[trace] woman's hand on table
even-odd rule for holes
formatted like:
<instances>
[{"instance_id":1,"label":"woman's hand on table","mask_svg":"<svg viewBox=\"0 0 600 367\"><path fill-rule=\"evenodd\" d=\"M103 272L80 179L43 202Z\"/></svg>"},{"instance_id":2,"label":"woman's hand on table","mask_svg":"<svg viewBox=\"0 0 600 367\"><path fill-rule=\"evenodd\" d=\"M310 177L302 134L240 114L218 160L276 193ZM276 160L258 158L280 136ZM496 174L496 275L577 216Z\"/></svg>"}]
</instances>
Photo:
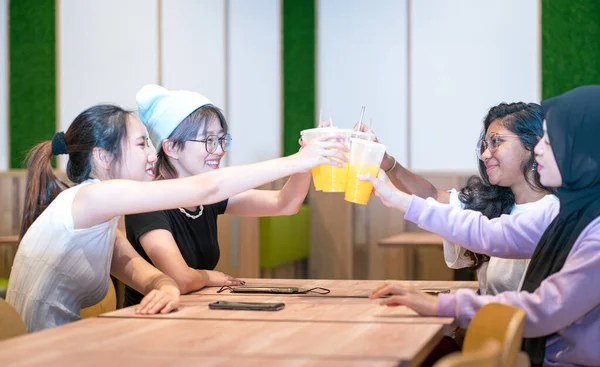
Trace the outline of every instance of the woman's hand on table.
<instances>
[{"instance_id":1,"label":"woman's hand on table","mask_svg":"<svg viewBox=\"0 0 600 367\"><path fill-rule=\"evenodd\" d=\"M139 314L154 314L158 313L165 314L177 309L180 302L180 290L175 286L167 285L169 286L164 286L159 289L154 289L149 292L135 308L135 312Z\"/></svg>"},{"instance_id":2,"label":"woman's hand on table","mask_svg":"<svg viewBox=\"0 0 600 367\"><path fill-rule=\"evenodd\" d=\"M245 281L242 280L218 271L205 270L207 278L207 282L206 286L216 286L220 287L225 286L240 286L245 284Z\"/></svg>"},{"instance_id":3,"label":"woman's hand on table","mask_svg":"<svg viewBox=\"0 0 600 367\"><path fill-rule=\"evenodd\" d=\"M387 282L374 289L368 298L372 299L376 299L391 295L390 297L381 300L380 305L393 307L403 305L413 310L423 316L438 316L438 300L436 296L429 295L419 290L419 289L396 282Z\"/></svg>"}]
</instances>

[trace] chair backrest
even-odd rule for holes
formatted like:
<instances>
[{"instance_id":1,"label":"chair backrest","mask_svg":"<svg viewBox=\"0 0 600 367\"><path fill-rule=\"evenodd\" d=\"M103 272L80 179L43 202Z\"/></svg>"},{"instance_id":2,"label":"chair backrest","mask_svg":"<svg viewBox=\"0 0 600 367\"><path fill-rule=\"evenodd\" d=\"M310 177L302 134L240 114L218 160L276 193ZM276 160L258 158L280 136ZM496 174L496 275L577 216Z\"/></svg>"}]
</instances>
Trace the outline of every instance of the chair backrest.
<instances>
[{"instance_id":1,"label":"chair backrest","mask_svg":"<svg viewBox=\"0 0 600 367\"><path fill-rule=\"evenodd\" d=\"M27 330L25 324L16 310L9 304L5 300L0 298L0 340L11 338L17 336L26 334Z\"/></svg>"},{"instance_id":2,"label":"chair backrest","mask_svg":"<svg viewBox=\"0 0 600 367\"><path fill-rule=\"evenodd\" d=\"M502 349L500 343L493 339L487 339L482 342L479 350L467 352L463 351L462 353L459 352L453 353L439 360L434 366L435 367L501 367Z\"/></svg>"},{"instance_id":3,"label":"chair backrest","mask_svg":"<svg viewBox=\"0 0 600 367\"><path fill-rule=\"evenodd\" d=\"M116 291L113 283L111 278L109 278L109 288L107 293L103 300L98 303L94 305L80 310L80 314L82 318L86 318L98 316L98 315L116 310L117 303L116 296Z\"/></svg>"},{"instance_id":4,"label":"chair backrest","mask_svg":"<svg viewBox=\"0 0 600 367\"><path fill-rule=\"evenodd\" d=\"M484 341L488 339L493 339L501 344L502 360L502 366L507 367L511 367L516 365L519 352L521 348L525 318L525 311L511 306L496 303L492 303L484 306L478 311L468 326L463 345L463 352L468 353L480 350Z\"/></svg>"}]
</instances>

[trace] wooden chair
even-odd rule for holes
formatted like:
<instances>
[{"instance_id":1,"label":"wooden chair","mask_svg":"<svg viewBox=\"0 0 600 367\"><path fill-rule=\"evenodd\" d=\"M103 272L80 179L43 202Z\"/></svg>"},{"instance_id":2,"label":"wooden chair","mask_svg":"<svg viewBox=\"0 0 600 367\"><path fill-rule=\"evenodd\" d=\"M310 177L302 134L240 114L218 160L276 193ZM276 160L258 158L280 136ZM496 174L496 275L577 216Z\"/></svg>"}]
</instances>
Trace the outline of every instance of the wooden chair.
<instances>
[{"instance_id":1,"label":"wooden chair","mask_svg":"<svg viewBox=\"0 0 600 367\"><path fill-rule=\"evenodd\" d=\"M94 305L80 310L80 314L82 318L96 317L98 315L116 310L117 303L115 287L111 278L109 278L109 288L107 293L103 300L98 303Z\"/></svg>"},{"instance_id":2,"label":"wooden chair","mask_svg":"<svg viewBox=\"0 0 600 367\"><path fill-rule=\"evenodd\" d=\"M492 303L484 306L478 311L467 328L463 346L463 353L467 354L481 350L484 344L488 339L492 339L500 343L502 356L501 361L501 366L505 367L522 366L529 366L529 359L525 353L520 352L522 343L523 333L526 314L524 310L502 304Z\"/></svg>"},{"instance_id":3,"label":"wooden chair","mask_svg":"<svg viewBox=\"0 0 600 367\"><path fill-rule=\"evenodd\" d=\"M459 352L453 353L439 360L434 366L435 367L502 367L502 349L500 343L494 339L487 339L481 343L481 347L479 350L467 352Z\"/></svg>"},{"instance_id":4,"label":"wooden chair","mask_svg":"<svg viewBox=\"0 0 600 367\"><path fill-rule=\"evenodd\" d=\"M0 340L2 340L26 334L27 330L25 324L16 310L9 304L3 299L0 299Z\"/></svg>"}]
</instances>

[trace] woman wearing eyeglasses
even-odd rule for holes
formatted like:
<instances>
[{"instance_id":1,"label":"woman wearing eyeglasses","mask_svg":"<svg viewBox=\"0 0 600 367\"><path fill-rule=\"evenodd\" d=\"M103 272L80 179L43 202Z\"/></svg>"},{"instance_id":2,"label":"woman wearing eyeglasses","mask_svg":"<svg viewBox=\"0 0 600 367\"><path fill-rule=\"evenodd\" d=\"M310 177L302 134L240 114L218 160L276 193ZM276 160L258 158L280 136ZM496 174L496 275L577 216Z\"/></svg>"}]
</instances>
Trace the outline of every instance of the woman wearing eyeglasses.
<instances>
[{"instance_id":1,"label":"woman wearing eyeglasses","mask_svg":"<svg viewBox=\"0 0 600 367\"><path fill-rule=\"evenodd\" d=\"M515 214L541 206L556 205L558 199L553 195L554 191L540 184L540 175L535 168L534 146L542 135L543 111L537 103L502 103L491 108L484 119L482 132L477 146L476 153L479 160L479 177L475 176L471 177L460 191L454 190L447 191L439 190L426 180L403 167L392 157L386 154L381 165L394 185L399 189L423 198L432 197L442 203L450 203L462 208L480 211L490 219L505 214ZM502 259L472 252L448 240L444 240L444 257L448 266L455 269L464 268L476 269L481 293L494 295L506 291L519 290L530 259Z\"/></svg>"},{"instance_id":2,"label":"woman wearing eyeglasses","mask_svg":"<svg viewBox=\"0 0 600 367\"><path fill-rule=\"evenodd\" d=\"M310 172L292 175L284 187L280 191L260 190L250 190L213 205L204 205L126 216L125 221L128 238L140 255L176 281L182 294L197 290L207 286L242 285L244 281L213 270L219 261L220 253L217 235L217 216L225 213L238 216L268 216L289 215L297 213L307 194L310 183ZM218 169L222 158L229 149L232 139L228 132L227 122L220 109L214 106L209 100L197 93L185 91L169 91L157 85L149 85L141 89L136 96L140 117L149 132L150 138L158 151L155 169L156 179L161 180L186 177ZM132 305L140 302L142 295L131 288L125 288L125 305Z\"/></svg>"},{"instance_id":3,"label":"woman wearing eyeglasses","mask_svg":"<svg viewBox=\"0 0 600 367\"><path fill-rule=\"evenodd\" d=\"M387 283L376 288L371 295L372 299L385 297L380 304L390 306L407 306L423 316L455 317L461 327L467 327L478 310L487 303L500 303L523 309L526 313L523 335L523 349L529 356L532 366L600 366L600 296L596 284L600 274L600 154L597 141L600 133L600 85L590 85L577 88L542 102L545 114L544 135L534 148L542 184L558 188L560 204L544 211L530 210L524 213L488 220L478 213L441 204L431 199L424 200L401 192L388 182L384 174L362 177L374 185L374 191L385 205L405 212L405 218L426 229L454 239L475 250L479 249L487 254L515 257L532 257L520 292L506 292L493 296L479 296L467 289L458 290L455 294L444 294L434 297L400 283ZM548 217L555 218L547 226Z\"/></svg>"}]
</instances>

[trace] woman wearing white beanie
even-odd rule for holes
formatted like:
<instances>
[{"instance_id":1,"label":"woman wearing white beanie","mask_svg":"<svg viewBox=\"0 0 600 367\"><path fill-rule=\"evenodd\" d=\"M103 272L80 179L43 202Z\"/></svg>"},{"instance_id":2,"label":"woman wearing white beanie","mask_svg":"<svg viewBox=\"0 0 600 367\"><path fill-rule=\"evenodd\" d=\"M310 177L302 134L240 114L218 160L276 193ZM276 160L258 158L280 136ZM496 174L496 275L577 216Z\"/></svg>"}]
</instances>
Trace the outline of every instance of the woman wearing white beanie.
<instances>
[{"instance_id":1,"label":"woman wearing white beanie","mask_svg":"<svg viewBox=\"0 0 600 367\"><path fill-rule=\"evenodd\" d=\"M128 238L140 255L174 279L184 294L208 286L241 285L243 281L213 270L219 261L220 254L217 233L217 216L223 213L240 216L268 216L289 215L297 213L307 194L311 179L309 171L292 175L282 190L248 190L211 205L199 205L127 216L125 220ZM146 125L153 142L158 151L158 159L155 169L157 180L181 178L213 171L219 168L220 161L229 148L231 141L226 120L221 111L202 95L187 91L171 91L156 85L147 85L140 90L136 97L142 122ZM140 303L142 295L131 288L126 288L125 303L129 305ZM233 180L245 180L249 176L238 176ZM251 176L260 175L255 171Z\"/></svg>"},{"instance_id":2,"label":"woman wearing white beanie","mask_svg":"<svg viewBox=\"0 0 600 367\"><path fill-rule=\"evenodd\" d=\"M145 182L154 179L153 167L156 157L148 145L148 137L143 125L130 113L114 105L99 105L87 109L77 116L65 133L57 132L52 140L41 143L32 150L29 156L27 185L19 248L12 268L6 300L19 312L30 332L61 325L80 319L80 309L98 303L107 294L109 273L146 295L135 311L146 314L165 313L178 307L180 290L173 280L143 260L117 228L119 216L171 208L213 204L257 186L294 173L305 171L324 163L337 164L332 158L345 159L339 149L345 149L342 144L321 141L308 145L298 153L291 156L254 164L230 168L176 180ZM70 187L57 178L52 171L51 157L60 154L68 155L67 176L75 185Z\"/></svg>"}]
</instances>

